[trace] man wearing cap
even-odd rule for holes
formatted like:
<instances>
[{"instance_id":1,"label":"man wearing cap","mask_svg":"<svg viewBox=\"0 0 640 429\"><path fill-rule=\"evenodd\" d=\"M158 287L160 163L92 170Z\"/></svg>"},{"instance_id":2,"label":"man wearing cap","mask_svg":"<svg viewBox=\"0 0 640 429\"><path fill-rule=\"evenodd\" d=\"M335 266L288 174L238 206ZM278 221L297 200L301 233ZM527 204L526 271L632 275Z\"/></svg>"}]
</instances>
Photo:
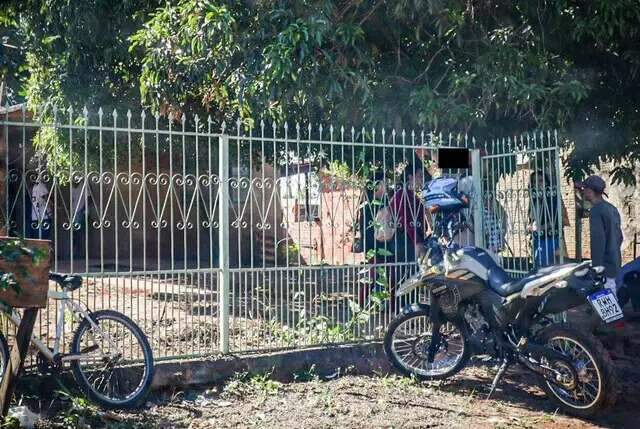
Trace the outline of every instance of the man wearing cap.
<instances>
[{"instance_id":1,"label":"man wearing cap","mask_svg":"<svg viewBox=\"0 0 640 429\"><path fill-rule=\"evenodd\" d=\"M606 286L616 293L615 279L621 267L621 246L623 238L621 228L621 218L617 209L611 204L604 200L606 184L601 177L594 175L589 177L583 182L577 183L576 186L582 191L584 199L591 203L590 216L590 230L591 258L594 266L604 266L607 279Z\"/></svg>"}]
</instances>

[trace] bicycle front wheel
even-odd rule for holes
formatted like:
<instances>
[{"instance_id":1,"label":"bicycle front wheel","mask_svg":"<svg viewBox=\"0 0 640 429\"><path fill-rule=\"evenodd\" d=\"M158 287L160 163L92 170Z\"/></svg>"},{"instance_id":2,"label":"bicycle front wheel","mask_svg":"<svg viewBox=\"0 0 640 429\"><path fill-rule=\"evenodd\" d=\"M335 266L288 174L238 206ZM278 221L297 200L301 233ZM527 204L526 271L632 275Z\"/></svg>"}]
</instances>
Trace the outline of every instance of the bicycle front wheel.
<instances>
[{"instance_id":1,"label":"bicycle front wheel","mask_svg":"<svg viewBox=\"0 0 640 429\"><path fill-rule=\"evenodd\" d=\"M72 352L79 360L73 360L71 368L75 379L83 393L91 400L107 408L132 408L142 400L149 390L153 376L153 357L151 348L144 333L132 320L120 313L108 309L91 313L90 320L86 318L81 322L74 334L71 347Z\"/></svg>"}]
</instances>

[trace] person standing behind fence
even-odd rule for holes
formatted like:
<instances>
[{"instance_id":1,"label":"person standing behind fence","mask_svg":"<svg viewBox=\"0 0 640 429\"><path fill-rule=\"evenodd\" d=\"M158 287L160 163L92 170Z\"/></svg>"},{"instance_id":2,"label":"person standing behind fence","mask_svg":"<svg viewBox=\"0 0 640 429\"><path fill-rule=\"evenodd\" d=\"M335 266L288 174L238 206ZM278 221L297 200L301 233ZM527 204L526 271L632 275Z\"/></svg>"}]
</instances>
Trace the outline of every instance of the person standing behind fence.
<instances>
[{"instance_id":1,"label":"person standing behind fence","mask_svg":"<svg viewBox=\"0 0 640 429\"><path fill-rule=\"evenodd\" d=\"M563 203L558 204L558 198L552 190L552 183L549 176L540 170L531 173L529 189L530 195L529 215L530 221L528 229L532 235L534 260L534 268L536 269L550 265L556 262L556 256L560 251L562 244L560 238L561 237L557 216L562 214L562 227L569 225L567 211Z\"/></svg>"},{"instance_id":2,"label":"person standing behind fence","mask_svg":"<svg viewBox=\"0 0 640 429\"><path fill-rule=\"evenodd\" d=\"M582 191L584 199L592 204L589 216L591 256L593 266L603 266L605 269L604 273L607 279L606 286L616 294L616 286L615 279L621 267L621 247L623 239L621 227L621 218L617 209L611 204L604 200L603 196L607 196L605 192L606 183L600 176L592 175L583 182L576 183L576 187Z\"/></svg>"},{"instance_id":3,"label":"person standing behind fence","mask_svg":"<svg viewBox=\"0 0 640 429\"><path fill-rule=\"evenodd\" d=\"M47 187L40 179L36 179L35 183L31 189L31 222L29 222L28 234L29 238L46 239L46 240L50 239L52 210L51 210L49 202L49 191Z\"/></svg>"},{"instance_id":4,"label":"person standing behind fence","mask_svg":"<svg viewBox=\"0 0 640 429\"><path fill-rule=\"evenodd\" d=\"M360 237L357 241L357 253L364 252L366 264L383 264L387 262L386 242L376 240L375 233L375 221L377 213L383 206L386 192L386 187L384 175L383 171L378 171L373 174L373 180L366 185L357 215L357 226ZM369 270L368 280L363 282L360 287L359 296L361 305L365 304L371 290L375 288L376 284L376 265Z\"/></svg>"},{"instance_id":5,"label":"person standing behind fence","mask_svg":"<svg viewBox=\"0 0 640 429\"><path fill-rule=\"evenodd\" d=\"M423 252L425 221L424 208L418 194L423 188L425 181L425 176L422 161L415 156L404 168L402 176L402 182L398 185L390 203L391 209L397 218L397 229L393 251L396 262L414 262L419 255Z\"/></svg>"},{"instance_id":6,"label":"person standing behind fence","mask_svg":"<svg viewBox=\"0 0 640 429\"><path fill-rule=\"evenodd\" d=\"M421 160L415 154L406 164L403 170L401 182L396 186L396 190L388 206L380 210L376 219L376 223L385 226L376 231L376 239L387 242L387 248L392 255L389 259L397 265L388 271L388 280L391 305L391 309L395 309L395 285L415 268L415 264L406 264L416 261L417 256L421 256L424 251L424 239L425 221L424 208L418 194L422 190L425 180L424 166Z\"/></svg>"}]
</instances>

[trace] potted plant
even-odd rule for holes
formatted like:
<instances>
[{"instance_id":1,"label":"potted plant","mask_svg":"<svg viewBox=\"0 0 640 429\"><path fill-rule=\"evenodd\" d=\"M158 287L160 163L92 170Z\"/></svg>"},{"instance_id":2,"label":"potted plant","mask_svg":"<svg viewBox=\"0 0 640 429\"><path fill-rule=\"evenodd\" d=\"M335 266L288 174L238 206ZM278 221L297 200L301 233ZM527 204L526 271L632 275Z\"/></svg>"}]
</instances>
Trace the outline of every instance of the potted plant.
<instances>
[{"instance_id":1,"label":"potted plant","mask_svg":"<svg viewBox=\"0 0 640 429\"><path fill-rule=\"evenodd\" d=\"M45 308L47 302L50 242L46 240L22 239L11 237L0 237L0 301L14 308Z\"/></svg>"}]
</instances>

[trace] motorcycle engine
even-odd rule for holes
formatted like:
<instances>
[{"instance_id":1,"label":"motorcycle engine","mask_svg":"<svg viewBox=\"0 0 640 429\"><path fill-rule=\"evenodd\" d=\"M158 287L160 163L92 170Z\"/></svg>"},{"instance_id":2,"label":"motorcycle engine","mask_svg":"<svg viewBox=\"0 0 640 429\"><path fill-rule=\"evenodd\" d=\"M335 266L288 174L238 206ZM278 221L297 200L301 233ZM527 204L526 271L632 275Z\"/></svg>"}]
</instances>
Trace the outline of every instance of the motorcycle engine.
<instances>
[{"instance_id":1,"label":"motorcycle engine","mask_svg":"<svg viewBox=\"0 0 640 429\"><path fill-rule=\"evenodd\" d=\"M463 314L465 320L471 330L469 339L473 347L477 354L488 354L493 356L496 352L495 348L496 344L495 339L490 330L489 325L486 320L480 312L477 304L467 306Z\"/></svg>"}]
</instances>

